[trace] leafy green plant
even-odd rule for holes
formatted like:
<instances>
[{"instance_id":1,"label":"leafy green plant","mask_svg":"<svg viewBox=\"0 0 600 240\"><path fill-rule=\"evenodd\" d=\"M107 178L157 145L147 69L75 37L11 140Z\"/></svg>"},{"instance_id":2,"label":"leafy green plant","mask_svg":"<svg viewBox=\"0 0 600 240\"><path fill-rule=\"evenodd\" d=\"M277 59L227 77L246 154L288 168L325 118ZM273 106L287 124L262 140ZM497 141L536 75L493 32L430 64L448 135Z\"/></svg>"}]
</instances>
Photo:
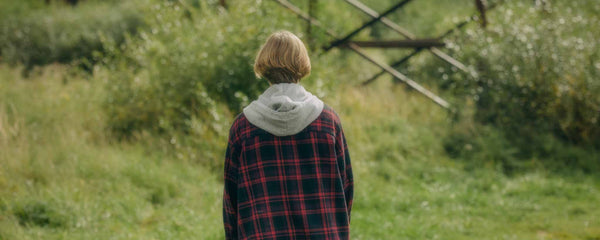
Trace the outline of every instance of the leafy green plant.
<instances>
[{"instance_id":1,"label":"leafy green plant","mask_svg":"<svg viewBox=\"0 0 600 240\"><path fill-rule=\"evenodd\" d=\"M100 61L101 52L105 51L104 41L113 42L118 45L123 42L127 34L135 34L138 28L144 25L140 14L129 4L122 4L115 6L109 4L89 2L80 4L76 7L56 6L38 7L32 10L17 11L0 18L0 53L3 61L13 64L22 63L28 71L35 66L39 66L56 62L61 63L70 63L74 61L79 65L89 70L95 62Z\"/></svg>"},{"instance_id":2,"label":"leafy green plant","mask_svg":"<svg viewBox=\"0 0 600 240\"><path fill-rule=\"evenodd\" d=\"M486 31L469 31L462 44L470 47L464 49L464 55L480 74L479 78L469 82L464 86L477 103L476 117L480 122L493 124L503 129L510 135L523 137L534 136L547 131L569 142L600 145L600 85L597 80L600 75L600 66L596 61L600 53L597 41L600 31L588 27L600 23L600 18L596 15L587 15L583 12L585 5L572 4L567 6L556 6L543 9L521 3L514 3L499 9L492 21L496 24ZM579 14L566 13L570 11L579 11ZM563 7L567 10L558 9Z\"/></svg>"},{"instance_id":3,"label":"leafy green plant","mask_svg":"<svg viewBox=\"0 0 600 240\"><path fill-rule=\"evenodd\" d=\"M53 208L48 203L42 202L29 202L16 207L14 210L14 215L17 217L18 221L21 225L28 226L33 225L41 227L60 227L64 226L66 222L64 216Z\"/></svg>"},{"instance_id":4,"label":"leafy green plant","mask_svg":"<svg viewBox=\"0 0 600 240\"><path fill-rule=\"evenodd\" d=\"M110 118L110 127L119 134L129 135L135 131L148 130L159 132L167 132L174 130L190 133L200 126L218 124L221 114L217 105L223 104L233 111L238 111L266 87L267 81L255 79L252 67L255 54L266 37L274 31L280 29L293 30L295 26L289 20L296 20L277 11L271 11L266 6L274 3L242 3L231 5L227 12L206 3L200 3L196 6L180 1L155 4L147 11L152 29L140 32L140 37L130 39L123 50L116 48L112 54L121 58L110 66L117 72L110 78L108 86L110 93L107 100L107 107ZM256 19L246 24L238 24L248 19Z\"/></svg>"},{"instance_id":5,"label":"leafy green plant","mask_svg":"<svg viewBox=\"0 0 600 240\"><path fill-rule=\"evenodd\" d=\"M600 55L598 40L600 31L588 27L600 23L597 13L600 7L590 1L553 2L541 5L516 1L507 1L489 14L489 25L487 29L482 29L475 25L447 42L451 54L471 65L478 73L478 77L472 77L448 67L439 61L432 59L424 64L409 66L410 74L431 81L459 98L466 97L466 101L456 100L461 109L469 108L470 103L474 103L475 109L473 114L466 117L474 117L479 130L483 125L495 126L495 131L475 130L465 135L467 139L478 135L490 139L482 140L481 144L499 143L498 148L511 148L517 151L509 155L499 157L499 161L509 167L521 165L518 160L537 158L552 164L563 162L589 169L591 158L575 152L600 146L600 65L597 60ZM457 154L468 158L453 145L463 138L449 137L447 149L451 155ZM469 143L476 151L478 143ZM501 132L492 134L497 130Z\"/></svg>"}]
</instances>

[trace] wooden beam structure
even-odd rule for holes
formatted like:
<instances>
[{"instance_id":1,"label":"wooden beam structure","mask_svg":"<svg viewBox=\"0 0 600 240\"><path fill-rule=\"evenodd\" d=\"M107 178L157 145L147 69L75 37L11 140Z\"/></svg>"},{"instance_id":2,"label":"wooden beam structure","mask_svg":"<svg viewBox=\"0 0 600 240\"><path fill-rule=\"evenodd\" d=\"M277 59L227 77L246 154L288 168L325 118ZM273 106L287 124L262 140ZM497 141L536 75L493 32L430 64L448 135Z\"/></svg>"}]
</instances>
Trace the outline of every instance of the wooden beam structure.
<instances>
[{"instance_id":1,"label":"wooden beam structure","mask_svg":"<svg viewBox=\"0 0 600 240\"><path fill-rule=\"evenodd\" d=\"M363 58L379 67L384 71L390 74L403 82L413 89L417 91L431 100L438 105L450 111L450 104L446 101L420 85L414 81L390 66L386 64L376 60L367 55L365 51L360 47L355 44L350 42L351 43L347 43L348 48L356 53ZM279 4L291 11L304 20L325 31L327 34L335 39L339 39L336 33L329 29L325 27L317 20L311 17L303 12L298 8L286 0L272 0Z\"/></svg>"},{"instance_id":2,"label":"wooden beam structure","mask_svg":"<svg viewBox=\"0 0 600 240\"><path fill-rule=\"evenodd\" d=\"M414 51L408 55L390 65L391 67L395 68L407 61L411 58L413 57L423 50L423 48L421 48ZM370 78L362 82L360 85L365 86L371 83L377 79L380 76L386 73L386 71L382 71L384 70L381 71Z\"/></svg>"},{"instance_id":3,"label":"wooden beam structure","mask_svg":"<svg viewBox=\"0 0 600 240\"><path fill-rule=\"evenodd\" d=\"M334 39L328 46L323 48L325 52L335 47L345 47L350 49L365 59L381 68L381 71L361 84L366 85L374 81L381 75L385 73L389 73L395 78L401 81L446 109L450 109L450 105L444 100L423 87L394 68L404 63L424 50L428 50L436 56L444 61L476 78L478 73L467 68L464 64L441 51L438 47L443 47L444 43L440 40L461 28L470 22L479 19L478 15L474 15L466 20L459 23L437 38L431 39L416 39L416 36L385 17L398 9L399 9L412 0L404 0L399 2L380 14L362 3L358 0L343 0L368 15L373 18L343 37L339 37L336 33L325 27L317 20L312 15L314 4L313 0L309 0L309 14L306 14L301 10L286 0L272 0L293 12L298 16L309 23L307 30L309 36L312 31L311 26L315 26L323 30ZM406 40L351 41L350 39L366 28L371 26L377 22L381 22L386 26L406 38ZM381 62L367 55L361 47L370 48L411 48L415 49L413 52L390 65ZM476 6L480 12L480 16L484 18L485 10L491 10L505 0L499 0L489 6L485 6L485 0L476 0Z\"/></svg>"},{"instance_id":4,"label":"wooden beam structure","mask_svg":"<svg viewBox=\"0 0 600 240\"><path fill-rule=\"evenodd\" d=\"M450 56L444 53L440 50L436 48L428 48L434 55L447 62L454 66L458 64L462 65L462 64ZM389 65L395 68L399 66L407 61L411 58L427 48L417 48L411 53L405 57ZM449 35L457 29L461 28L471 21L471 19L461 22L438 37L438 39L442 39ZM362 85L366 85L372 82L382 75L386 73L385 71L381 71L368 79L363 82ZM468 70L464 70L460 68L458 68L468 73Z\"/></svg>"},{"instance_id":5,"label":"wooden beam structure","mask_svg":"<svg viewBox=\"0 0 600 240\"><path fill-rule=\"evenodd\" d=\"M476 77L477 73L470 70L463 64L459 61L448 55L436 47L430 48L418 48L406 57L399 60L391 64L392 67L397 67L422 51L426 49L442 60L462 71L468 73L472 76ZM415 35L406 30L385 17L381 17L381 21L384 25L408 39L415 39ZM348 3L373 18L379 17L378 13L357 0L344 0ZM468 24L468 23L478 19L479 15L473 15L465 20L460 22L440 36L436 39L442 39L457 30L462 28ZM363 82L362 85L366 85L372 82L386 72L385 71L381 71ZM487 6L487 11L491 10L497 7L504 0L500 0L493 4Z\"/></svg>"},{"instance_id":6,"label":"wooden beam structure","mask_svg":"<svg viewBox=\"0 0 600 240\"><path fill-rule=\"evenodd\" d=\"M445 46L445 43L440 41L437 39L417 39L413 40L386 40L378 41L380 40L372 41L350 41L359 47L368 48L422 48L441 47ZM342 46L347 47L347 44Z\"/></svg>"},{"instance_id":7,"label":"wooden beam structure","mask_svg":"<svg viewBox=\"0 0 600 240\"><path fill-rule=\"evenodd\" d=\"M380 19L383 24L394 31L402 35L406 38L411 40L416 38L416 36L387 18L381 16L375 11L357 0L344 0L348 3L364 13L368 15L374 19ZM427 50L431 51L435 56L447 62L457 68L463 71L468 73L470 72L466 66L459 61L446 54L437 48L434 47ZM438 38L439 40L449 34L445 34ZM418 49L414 51L421 51L424 49ZM397 66L391 65L395 68Z\"/></svg>"},{"instance_id":8,"label":"wooden beam structure","mask_svg":"<svg viewBox=\"0 0 600 240\"><path fill-rule=\"evenodd\" d=\"M381 14L369 21L365 23L361 26L345 36L334 41L327 47L324 48L325 51L327 51L334 47L335 47L342 44L346 42L351 38L360 32L364 29L370 26L379 21L387 15L391 14L392 13L403 6L411 1L412 0L405 0L396 4Z\"/></svg>"}]
</instances>

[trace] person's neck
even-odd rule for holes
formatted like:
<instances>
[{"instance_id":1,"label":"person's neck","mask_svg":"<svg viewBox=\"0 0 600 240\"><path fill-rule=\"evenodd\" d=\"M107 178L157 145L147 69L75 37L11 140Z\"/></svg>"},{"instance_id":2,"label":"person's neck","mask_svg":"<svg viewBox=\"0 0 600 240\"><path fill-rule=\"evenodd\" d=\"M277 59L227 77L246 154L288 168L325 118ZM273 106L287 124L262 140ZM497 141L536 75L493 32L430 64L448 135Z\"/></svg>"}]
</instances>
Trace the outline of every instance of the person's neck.
<instances>
[{"instance_id":1,"label":"person's neck","mask_svg":"<svg viewBox=\"0 0 600 240\"><path fill-rule=\"evenodd\" d=\"M298 85L300 84L298 80L297 82L281 82L275 83L269 82L269 86L270 86L278 84L298 84Z\"/></svg>"}]
</instances>

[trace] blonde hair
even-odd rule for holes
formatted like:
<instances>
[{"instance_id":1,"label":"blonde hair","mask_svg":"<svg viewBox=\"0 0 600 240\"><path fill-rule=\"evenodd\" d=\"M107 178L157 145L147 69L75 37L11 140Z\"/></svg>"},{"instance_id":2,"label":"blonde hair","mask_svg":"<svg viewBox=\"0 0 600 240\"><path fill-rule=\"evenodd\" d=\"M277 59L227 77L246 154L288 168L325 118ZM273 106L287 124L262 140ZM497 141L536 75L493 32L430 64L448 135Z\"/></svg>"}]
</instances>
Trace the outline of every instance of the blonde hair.
<instances>
[{"instance_id":1,"label":"blonde hair","mask_svg":"<svg viewBox=\"0 0 600 240\"><path fill-rule=\"evenodd\" d=\"M297 36L290 32L286 31L279 31L272 34L267 40L258 53L254 65L254 72L258 78L266 78L271 84L282 83L296 83L302 78L309 74L311 70L310 58L302 41Z\"/></svg>"}]
</instances>

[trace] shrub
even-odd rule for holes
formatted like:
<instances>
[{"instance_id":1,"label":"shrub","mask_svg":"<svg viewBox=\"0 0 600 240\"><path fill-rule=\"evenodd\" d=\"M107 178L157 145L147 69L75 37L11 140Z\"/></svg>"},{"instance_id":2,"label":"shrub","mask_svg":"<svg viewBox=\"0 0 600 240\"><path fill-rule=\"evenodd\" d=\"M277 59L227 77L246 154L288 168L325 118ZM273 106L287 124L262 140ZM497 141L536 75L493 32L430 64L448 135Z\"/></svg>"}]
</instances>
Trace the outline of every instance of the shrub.
<instances>
[{"instance_id":1,"label":"shrub","mask_svg":"<svg viewBox=\"0 0 600 240\"><path fill-rule=\"evenodd\" d=\"M66 223L66 217L60 212L51 207L52 206L45 202L31 202L21 205L17 206L14 210L14 214L17 218L19 223L24 226L31 226L33 225L41 227L63 227Z\"/></svg>"},{"instance_id":2,"label":"shrub","mask_svg":"<svg viewBox=\"0 0 600 240\"><path fill-rule=\"evenodd\" d=\"M557 9L538 9L520 4L500 10L499 15L511 16L511 11L522 12L523 16L497 26L492 28L489 33L475 33L474 38L480 39L478 47L482 50L467 53L482 74L480 80L474 83L479 90L478 112L477 117L483 122L489 122L507 129L513 134L529 136L548 131L570 142L587 144L591 143L598 144L600 139L600 85L597 80L600 76L600 65L596 61L600 53L600 47L595 39L600 38L600 31L588 26L600 24L600 18L596 15L587 15L580 13L571 13L570 11L583 11L584 6L572 1L572 5L564 12Z\"/></svg>"},{"instance_id":3,"label":"shrub","mask_svg":"<svg viewBox=\"0 0 600 240\"><path fill-rule=\"evenodd\" d=\"M451 158L464 160L466 170L474 170L482 168L495 168L509 175L531 169L546 169L555 172L569 172L580 171L587 174L591 174L600 170L597 160L600 156L600 152L594 149L578 146L574 144L565 143L549 133L530 137L530 143L525 148L512 137L507 137L506 132L496 128L476 124L469 127L460 126L450 131L443 141L443 145L446 152Z\"/></svg>"},{"instance_id":4,"label":"shrub","mask_svg":"<svg viewBox=\"0 0 600 240\"><path fill-rule=\"evenodd\" d=\"M600 65L597 60L600 53L597 40L600 36L600 31L589 27L600 23L597 13L600 7L592 1L560 1L548 2L544 5L536 5L530 2L508 1L489 13L489 27L483 30L476 24L447 40L447 45L451 55L470 65L478 72L478 76L473 77L458 71L428 54L421 55L406 68L409 75L436 85L455 96L453 100L460 111L458 125L450 131L444 142L444 147L449 157L468 160L467 168L492 167L501 169L506 173L543 166L553 170L576 169L586 172L595 172L598 168L598 149L600 142Z\"/></svg>"},{"instance_id":5,"label":"shrub","mask_svg":"<svg viewBox=\"0 0 600 240\"><path fill-rule=\"evenodd\" d=\"M475 118L481 123L494 125L500 129L518 146L525 151L535 151L536 146L530 143L547 132L572 144L600 146L600 64L597 60L600 55L600 47L597 40L600 36L600 30L588 27L600 24L600 19L596 13L600 7L592 1L571 1L539 6L522 2L509 2L490 13L490 25L488 29L470 29L449 44L452 54L474 66L479 75L476 79L460 73L445 70L436 62L418 70L427 74L433 79L442 79L439 85L460 95L465 95L476 102Z\"/></svg>"},{"instance_id":6,"label":"shrub","mask_svg":"<svg viewBox=\"0 0 600 240\"><path fill-rule=\"evenodd\" d=\"M124 4L114 5L90 2L80 4L76 7L49 6L44 8L38 7L32 10L21 10L0 18L0 52L3 61L14 64L21 63L29 70L34 66L47 64L55 62L68 63L75 61L81 66L89 68L94 62L98 61L101 54L104 50L103 40L118 44L124 41L125 35L134 33L144 24L140 15L131 5Z\"/></svg>"},{"instance_id":7,"label":"shrub","mask_svg":"<svg viewBox=\"0 0 600 240\"><path fill-rule=\"evenodd\" d=\"M266 80L256 80L252 68L254 57L259 47L269 34L278 29L288 29L293 31L295 26L290 23L297 20L291 16L285 17L280 8L269 3L240 2L231 5L227 11L205 2L198 3L197 6L180 1L154 4L147 11L148 21L153 28L139 33L140 38L132 38L126 45L125 50L114 48L116 52L110 53L121 58L108 67L117 72L108 79L109 95L106 104L110 121L109 125L118 135L129 136L136 131L147 130L158 132L181 131L185 133L206 126L210 129L219 128L221 112L219 105L225 105L229 109L236 112L250 100L256 97L267 85Z\"/></svg>"}]
</instances>

